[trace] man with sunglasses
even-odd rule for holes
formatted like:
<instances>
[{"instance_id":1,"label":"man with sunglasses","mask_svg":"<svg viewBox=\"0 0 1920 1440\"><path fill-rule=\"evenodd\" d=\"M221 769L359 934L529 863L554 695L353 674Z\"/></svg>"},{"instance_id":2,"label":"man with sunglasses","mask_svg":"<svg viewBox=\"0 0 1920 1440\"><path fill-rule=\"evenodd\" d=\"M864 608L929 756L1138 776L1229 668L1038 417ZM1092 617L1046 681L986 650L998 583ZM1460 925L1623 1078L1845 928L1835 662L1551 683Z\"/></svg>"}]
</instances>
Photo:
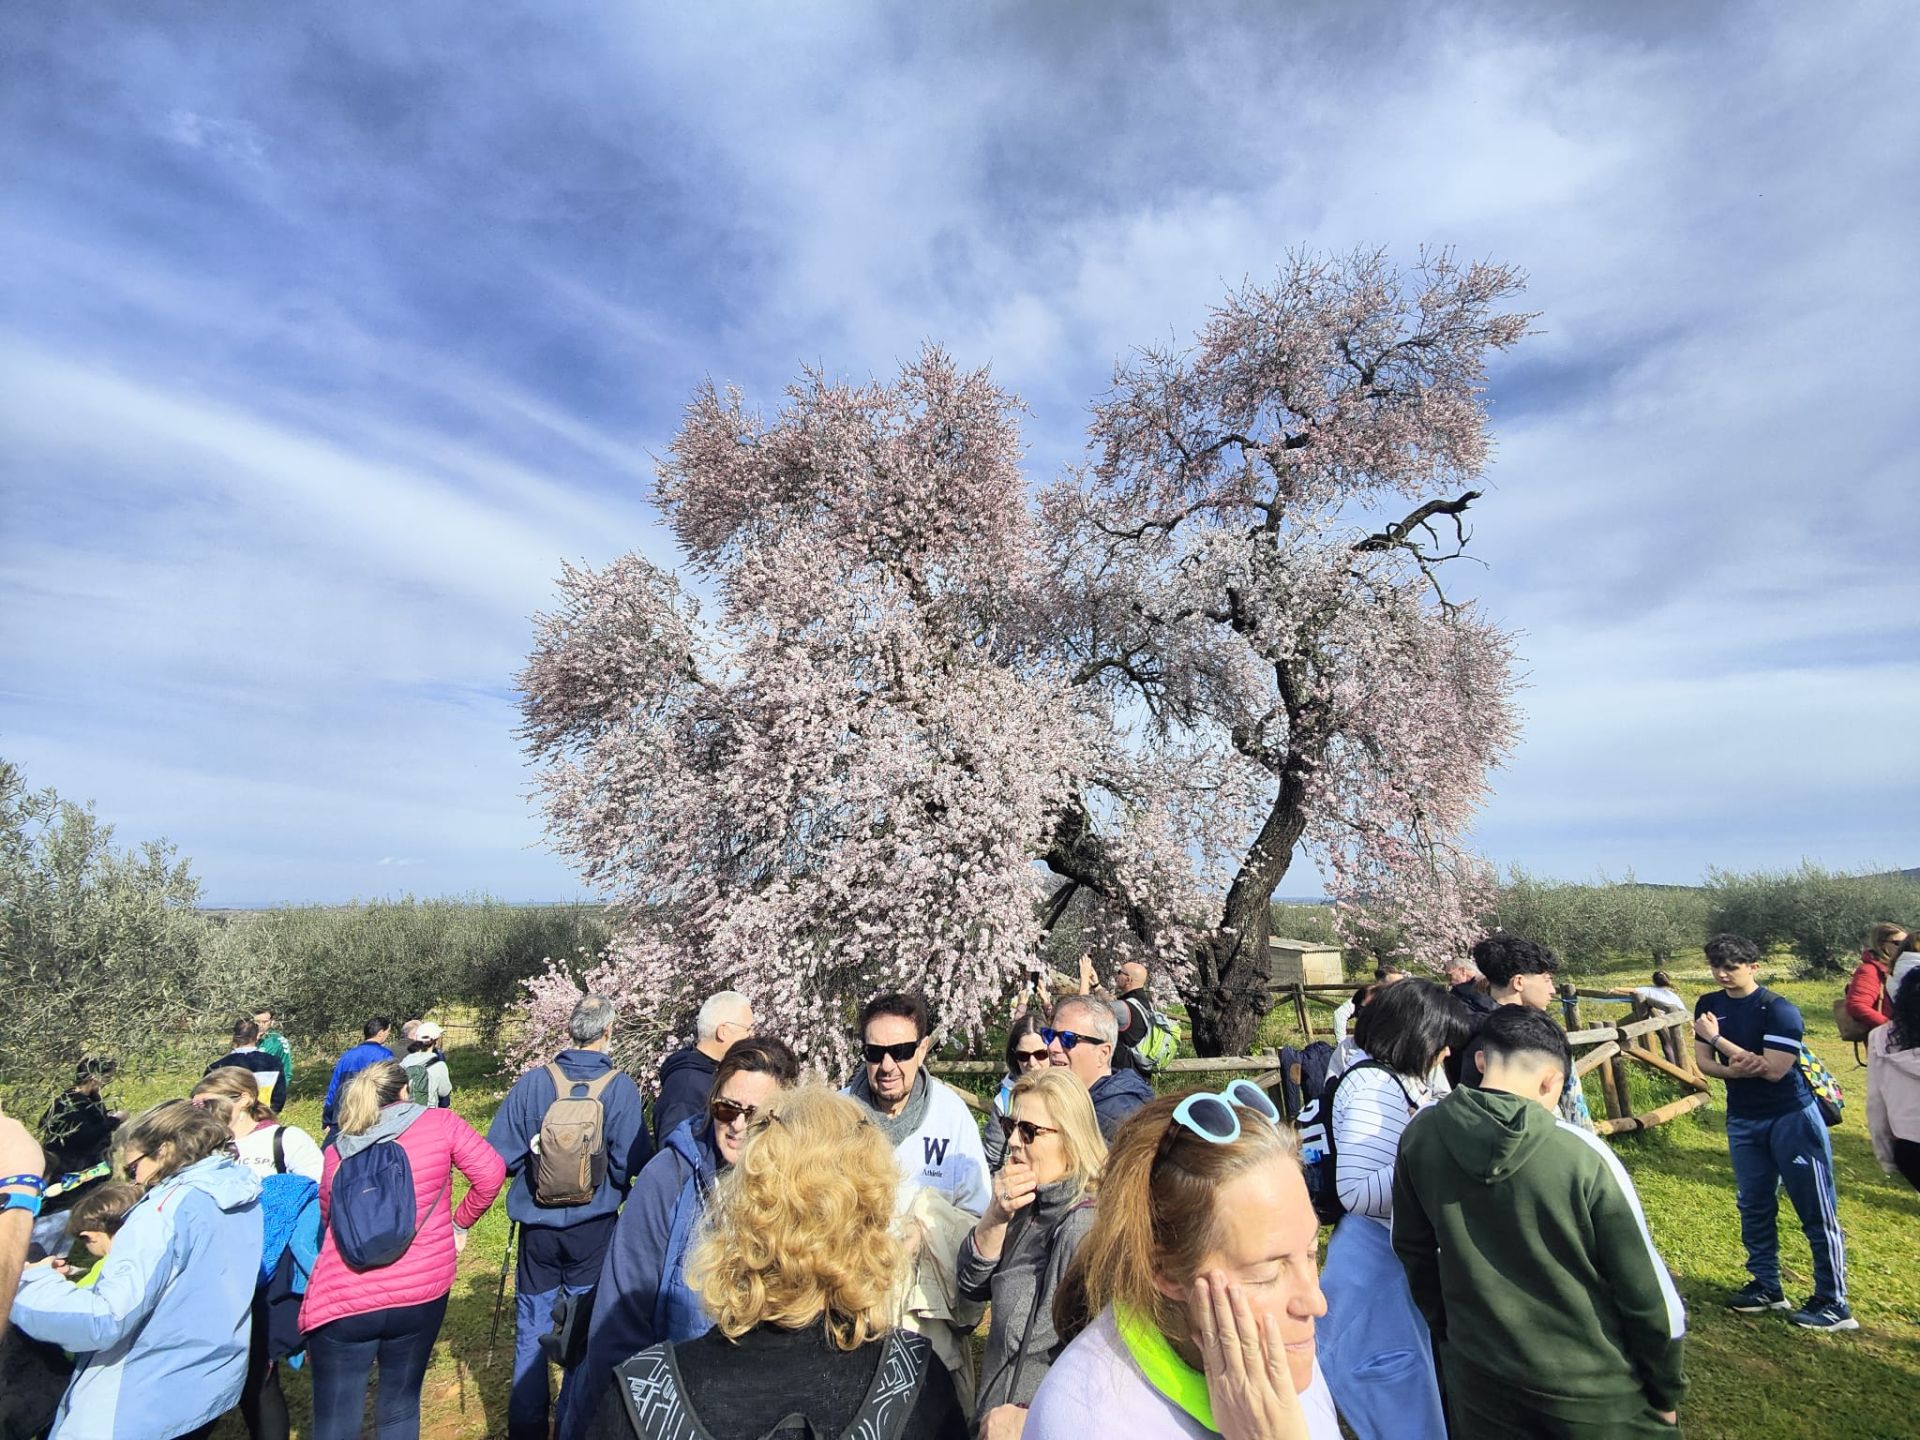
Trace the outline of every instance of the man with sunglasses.
<instances>
[{"instance_id":1,"label":"man with sunglasses","mask_svg":"<svg viewBox=\"0 0 1920 1440\"><path fill-rule=\"evenodd\" d=\"M1087 1087L1103 1137L1110 1141L1121 1123L1155 1096L1149 1083L1134 1068L1114 1069L1113 1062L1119 1028L1110 1005L1094 996L1067 996L1056 1007L1051 1026L1041 1031L1048 1044L1051 1066L1068 1069Z\"/></svg>"},{"instance_id":2,"label":"man with sunglasses","mask_svg":"<svg viewBox=\"0 0 1920 1440\"><path fill-rule=\"evenodd\" d=\"M977 1217L985 1210L990 1195L988 1169L978 1125L959 1094L924 1073L929 1034L926 1000L916 994L884 993L867 1002L858 1017L864 1063L846 1092L872 1109L872 1118L894 1149L905 1186L931 1188L959 1208Z\"/></svg>"}]
</instances>

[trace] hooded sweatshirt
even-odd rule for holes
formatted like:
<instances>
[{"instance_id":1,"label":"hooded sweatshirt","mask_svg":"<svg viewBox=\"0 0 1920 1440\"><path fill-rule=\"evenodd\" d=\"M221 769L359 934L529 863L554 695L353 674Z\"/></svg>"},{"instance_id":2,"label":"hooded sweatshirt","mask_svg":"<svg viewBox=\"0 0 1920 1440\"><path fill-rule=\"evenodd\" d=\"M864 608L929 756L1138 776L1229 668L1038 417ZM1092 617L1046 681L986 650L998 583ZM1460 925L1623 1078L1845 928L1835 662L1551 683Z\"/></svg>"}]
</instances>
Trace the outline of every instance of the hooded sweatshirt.
<instances>
[{"instance_id":1,"label":"hooded sweatshirt","mask_svg":"<svg viewBox=\"0 0 1920 1440\"><path fill-rule=\"evenodd\" d=\"M222 1154L201 1160L161 1182L130 1211L92 1287L80 1288L47 1268L26 1271L10 1314L24 1332L74 1352L78 1364L52 1430L53 1440L141 1440L187 1433L235 1405L246 1375L252 1306L263 1242L258 1182L249 1169Z\"/></svg>"},{"instance_id":2,"label":"hooded sweatshirt","mask_svg":"<svg viewBox=\"0 0 1920 1440\"><path fill-rule=\"evenodd\" d=\"M1535 1101L1500 1091L1462 1088L1410 1120L1402 1139L1393 1187L1392 1234L1415 1300L1439 1343L1457 1336L1451 1355L1515 1390L1517 1405L1529 1394L1552 1401L1644 1400L1660 1411L1676 1409L1686 1386L1682 1372L1683 1306L1653 1243L1635 1188L1603 1139L1561 1120Z\"/></svg>"},{"instance_id":3,"label":"hooded sweatshirt","mask_svg":"<svg viewBox=\"0 0 1920 1440\"><path fill-rule=\"evenodd\" d=\"M1892 1046L1893 1027L1889 1024L1876 1028L1867 1039L1868 1067L1867 1111L1869 1133L1876 1157L1889 1175L1895 1172L1893 1142L1896 1138L1920 1145L1920 1048L1897 1049Z\"/></svg>"},{"instance_id":4,"label":"hooded sweatshirt","mask_svg":"<svg viewBox=\"0 0 1920 1440\"><path fill-rule=\"evenodd\" d=\"M1095 1083L1089 1093L1103 1138L1110 1142L1119 1124L1155 1097L1150 1083L1135 1069L1115 1069Z\"/></svg>"},{"instance_id":5,"label":"hooded sweatshirt","mask_svg":"<svg viewBox=\"0 0 1920 1440\"><path fill-rule=\"evenodd\" d=\"M641 1172L614 1226L598 1279L580 1380L569 1386L559 1423L562 1440L585 1435L612 1378L613 1368L649 1346L691 1339L709 1330L712 1322L685 1277L685 1259L721 1164L710 1119L688 1118L672 1131Z\"/></svg>"},{"instance_id":6,"label":"hooded sweatshirt","mask_svg":"<svg viewBox=\"0 0 1920 1440\"><path fill-rule=\"evenodd\" d=\"M874 1105L864 1066L844 1092L873 1109L871 1118L893 1145L904 1183L932 1188L956 1206L978 1217L985 1209L989 1195L989 1178L979 1127L964 1101L947 1085L932 1080L923 1067L917 1074L905 1108L896 1116L887 1116Z\"/></svg>"},{"instance_id":7,"label":"hooded sweatshirt","mask_svg":"<svg viewBox=\"0 0 1920 1440\"><path fill-rule=\"evenodd\" d=\"M653 1134L662 1140L688 1118L705 1114L714 1076L717 1070L717 1062L696 1047L690 1046L669 1054L661 1064L653 1116Z\"/></svg>"}]
</instances>

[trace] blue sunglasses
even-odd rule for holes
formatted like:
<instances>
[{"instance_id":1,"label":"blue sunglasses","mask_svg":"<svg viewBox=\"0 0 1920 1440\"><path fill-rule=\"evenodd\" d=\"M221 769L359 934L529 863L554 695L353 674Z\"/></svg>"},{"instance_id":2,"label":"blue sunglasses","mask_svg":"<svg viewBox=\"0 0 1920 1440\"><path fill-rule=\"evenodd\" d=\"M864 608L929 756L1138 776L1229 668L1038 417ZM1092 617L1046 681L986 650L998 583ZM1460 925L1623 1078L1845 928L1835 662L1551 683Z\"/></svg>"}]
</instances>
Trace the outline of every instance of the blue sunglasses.
<instances>
[{"instance_id":1,"label":"blue sunglasses","mask_svg":"<svg viewBox=\"0 0 1920 1440\"><path fill-rule=\"evenodd\" d=\"M1098 1044L1106 1043L1097 1036L1085 1035L1069 1030L1059 1030L1043 1027L1038 1032L1042 1039L1050 1046L1057 1040L1064 1051L1071 1051L1080 1043Z\"/></svg>"},{"instance_id":2,"label":"blue sunglasses","mask_svg":"<svg viewBox=\"0 0 1920 1440\"><path fill-rule=\"evenodd\" d=\"M1172 1118L1176 1123L1207 1142L1218 1145L1230 1144L1242 1134L1242 1125L1238 1110L1251 1110L1277 1126L1280 1122L1280 1113L1270 1097L1250 1079L1236 1077L1217 1093L1201 1092L1189 1096L1176 1107Z\"/></svg>"}]
</instances>

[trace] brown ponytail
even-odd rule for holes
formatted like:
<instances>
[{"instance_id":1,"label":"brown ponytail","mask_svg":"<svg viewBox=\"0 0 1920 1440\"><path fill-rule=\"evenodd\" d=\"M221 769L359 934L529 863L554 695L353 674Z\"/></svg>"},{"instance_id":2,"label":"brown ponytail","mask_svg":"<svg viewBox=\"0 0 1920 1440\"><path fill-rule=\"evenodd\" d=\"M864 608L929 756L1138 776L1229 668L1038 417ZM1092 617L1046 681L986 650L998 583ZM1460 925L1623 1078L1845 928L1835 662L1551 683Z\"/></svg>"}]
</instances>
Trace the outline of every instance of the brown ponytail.
<instances>
[{"instance_id":1,"label":"brown ponytail","mask_svg":"<svg viewBox=\"0 0 1920 1440\"><path fill-rule=\"evenodd\" d=\"M1147 1317L1168 1338L1180 1341L1190 1333L1184 1305L1164 1295L1155 1284L1156 1274L1185 1289L1220 1239L1215 1200L1224 1184L1275 1161L1298 1166L1298 1148L1292 1131L1242 1109L1242 1134L1230 1144L1214 1145L1173 1122L1173 1111L1189 1092L1161 1097L1142 1107L1119 1128L1108 1150L1094 1223L1078 1247L1052 1304L1056 1330L1064 1343L1109 1307L1118 1306Z\"/></svg>"},{"instance_id":2,"label":"brown ponytail","mask_svg":"<svg viewBox=\"0 0 1920 1440\"><path fill-rule=\"evenodd\" d=\"M236 1066L226 1066L210 1071L194 1088L189 1097L230 1127L234 1113L244 1113L260 1124L279 1124L278 1115L261 1100L257 1078L252 1071Z\"/></svg>"}]
</instances>

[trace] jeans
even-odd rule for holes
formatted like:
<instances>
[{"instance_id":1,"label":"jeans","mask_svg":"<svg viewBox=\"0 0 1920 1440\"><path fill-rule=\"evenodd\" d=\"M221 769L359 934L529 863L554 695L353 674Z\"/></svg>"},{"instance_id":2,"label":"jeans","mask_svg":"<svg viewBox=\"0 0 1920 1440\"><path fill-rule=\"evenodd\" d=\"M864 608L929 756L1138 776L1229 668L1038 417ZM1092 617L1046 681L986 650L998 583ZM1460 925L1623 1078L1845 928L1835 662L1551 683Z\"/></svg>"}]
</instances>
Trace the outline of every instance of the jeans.
<instances>
[{"instance_id":1,"label":"jeans","mask_svg":"<svg viewBox=\"0 0 1920 1440\"><path fill-rule=\"evenodd\" d=\"M578 1295L595 1288L617 1216L611 1214L565 1228L521 1224L515 1283L515 1335L514 1368L507 1409L509 1440L545 1440L549 1432L549 1409L552 1399L549 1381L549 1363L538 1342L551 1328L553 1307L562 1293ZM574 1377L569 1371L562 1381L563 1402Z\"/></svg>"},{"instance_id":2,"label":"jeans","mask_svg":"<svg viewBox=\"0 0 1920 1440\"><path fill-rule=\"evenodd\" d=\"M1811 1248L1815 1299L1842 1302L1847 1298L1844 1243L1837 1217L1830 1137L1813 1101L1803 1108L1780 1115L1756 1117L1727 1115L1726 1126L1748 1271L1756 1282L1774 1289L1780 1289L1777 1222L1779 1189L1784 1186Z\"/></svg>"},{"instance_id":3,"label":"jeans","mask_svg":"<svg viewBox=\"0 0 1920 1440\"><path fill-rule=\"evenodd\" d=\"M358 1440L370 1374L377 1361L380 1372L375 1404L377 1440L418 1440L421 1390L431 1352L445 1316L448 1296L430 1302L349 1316L323 1325L306 1336L312 1379L313 1405L313 1440Z\"/></svg>"},{"instance_id":4,"label":"jeans","mask_svg":"<svg viewBox=\"0 0 1920 1440\"><path fill-rule=\"evenodd\" d=\"M1430 1329L1413 1301L1404 1270L1393 1249L1389 1229L1364 1215L1343 1216L1330 1241L1322 1281L1328 1311L1317 1327L1320 1360L1334 1403L1360 1440L1447 1440Z\"/></svg>"}]
</instances>

